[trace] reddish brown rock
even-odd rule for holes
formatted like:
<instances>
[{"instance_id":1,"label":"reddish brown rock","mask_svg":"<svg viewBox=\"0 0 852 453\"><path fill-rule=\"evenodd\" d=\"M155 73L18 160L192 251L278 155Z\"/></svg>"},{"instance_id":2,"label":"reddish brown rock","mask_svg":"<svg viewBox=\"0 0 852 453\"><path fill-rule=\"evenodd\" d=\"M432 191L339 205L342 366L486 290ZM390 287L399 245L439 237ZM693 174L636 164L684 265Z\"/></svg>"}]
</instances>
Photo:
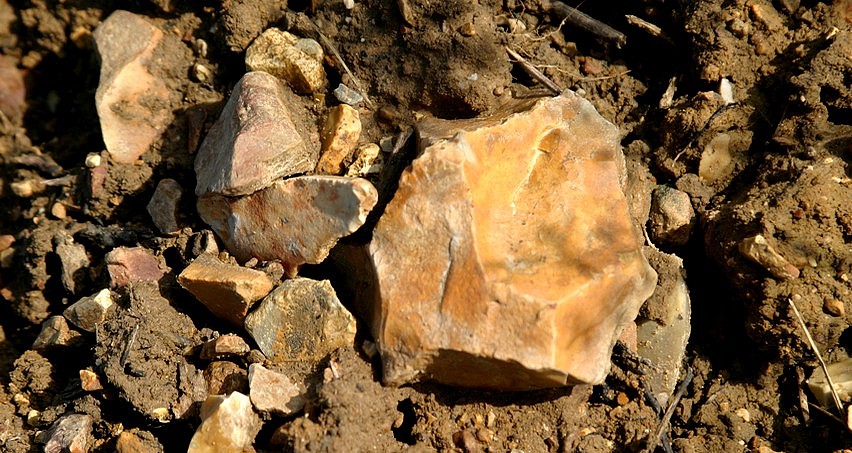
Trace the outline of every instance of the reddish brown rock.
<instances>
[{"instance_id":1,"label":"reddish brown rock","mask_svg":"<svg viewBox=\"0 0 852 453\"><path fill-rule=\"evenodd\" d=\"M167 72L157 68L164 60L155 57L155 52L168 40L178 40L174 35L166 34L142 17L126 11L118 10L111 14L93 33L98 53L101 59L100 81L95 96L95 102L107 151L116 162L132 163L149 150L171 124L173 118L168 100L170 94L167 82Z\"/></svg>"},{"instance_id":2,"label":"reddish brown rock","mask_svg":"<svg viewBox=\"0 0 852 453\"><path fill-rule=\"evenodd\" d=\"M231 361L213 361L205 370L203 374L207 385L209 395L224 395L233 392L247 393L248 389L247 371Z\"/></svg>"},{"instance_id":3,"label":"reddish brown rock","mask_svg":"<svg viewBox=\"0 0 852 453\"><path fill-rule=\"evenodd\" d=\"M110 278L110 285L112 288L119 287L123 287L133 283L145 281L157 281L164 276L164 272L160 267L159 262L151 251L143 247L117 247L108 253L104 258Z\"/></svg>"},{"instance_id":4,"label":"reddish brown rock","mask_svg":"<svg viewBox=\"0 0 852 453\"><path fill-rule=\"evenodd\" d=\"M240 335L230 334L226 334L204 343L201 350L200 357L204 360L210 360L234 357L240 357L246 355L250 351L250 347Z\"/></svg>"},{"instance_id":5,"label":"reddish brown rock","mask_svg":"<svg viewBox=\"0 0 852 453\"><path fill-rule=\"evenodd\" d=\"M216 316L241 327L250 307L256 302L268 294L273 289L273 283L263 272L224 263L209 255L199 255L178 277L178 282L208 308Z\"/></svg>"},{"instance_id":6,"label":"reddish brown rock","mask_svg":"<svg viewBox=\"0 0 852 453\"><path fill-rule=\"evenodd\" d=\"M361 306L382 354L385 381L394 385L424 377L453 385L513 390L603 381L609 369L611 351L624 326L634 320L641 304L653 292L657 276L641 252L643 237L631 217L622 188L625 164L616 127L604 120L588 102L569 92L558 97L516 104L491 118L454 121L429 120L419 125L422 153L403 174L396 194L376 226L369 250L377 284L373 291L361 290Z\"/></svg>"},{"instance_id":7,"label":"reddish brown rock","mask_svg":"<svg viewBox=\"0 0 852 453\"><path fill-rule=\"evenodd\" d=\"M289 274L294 276L297 267L305 263L318 263L327 257L330 250L340 238L351 234L365 222L367 215L377 201L377 192L370 182L364 179L327 176L303 176L276 182L266 189L245 197L237 198L209 195L198 200L197 207L200 215L214 230L227 246L228 250L241 261L256 258L263 261L280 260Z\"/></svg>"},{"instance_id":8,"label":"reddish brown rock","mask_svg":"<svg viewBox=\"0 0 852 453\"><path fill-rule=\"evenodd\" d=\"M318 281L305 278L295 278L284 282L264 299L259 306L246 318L245 327L265 355L274 362L320 360L335 349L352 345L356 329L355 320L339 301L329 281Z\"/></svg>"},{"instance_id":9,"label":"reddish brown rock","mask_svg":"<svg viewBox=\"0 0 852 453\"><path fill-rule=\"evenodd\" d=\"M317 151L306 144L291 118L291 114L286 105L283 90L287 89L272 75L262 72L249 72L238 82L220 116L207 135L199 150L195 163L197 182L195 193L199 196L209 193L223 194L231 196L249 194L265 187L276 180L289 175L311 171L315 168L318 158Z\"/></svg>"}]
</instances>

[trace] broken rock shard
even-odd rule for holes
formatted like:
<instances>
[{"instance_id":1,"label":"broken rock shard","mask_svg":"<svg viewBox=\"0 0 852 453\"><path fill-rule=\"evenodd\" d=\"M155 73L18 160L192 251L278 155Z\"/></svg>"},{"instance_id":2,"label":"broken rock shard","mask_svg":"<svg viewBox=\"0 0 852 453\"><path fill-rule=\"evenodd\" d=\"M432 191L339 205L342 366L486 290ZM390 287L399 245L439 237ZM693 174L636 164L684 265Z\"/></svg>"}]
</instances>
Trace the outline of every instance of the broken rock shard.
<instances>
[{"instance_id":1,"label":"broken rock shard","mask_svg":"<svg viewBox=\"0 0 852 453\"><path fill-rule=\"evenodd\" d=\"M643 237L631 217L622 188L625 175L617 128L602 118L587 101L568 91L559 97L513 105L490 118L458 121L428 120L419 125L421 154L401 176L399 188L376 226L368 252L376 286L356 303L367 319L382 356L384 380L394 385L421 378L462 386L514 390L602 382L608 372L612 348L623 327L634 320L639 308L655 289L656 275L641 251Z\"/></svg>"},{"instance_id":2,"label":"broken rock shard","mask_svg":"<svg viewBox=\"0 0 852 453\"><path fill-rule=\"evenodd\" d=\"M201 146L195 161L195 169L197 177L196 195L201 196L210 192L231 196L249 194L265 187L275 180L298 173L312 171L317 163L318 153L306 144L296 127L286 103L283 90L288 89L272 75L262 72L251 72L244 75L235 87L219 118L212 127Z\"/></svg>"},{"instance_id":3,"label":"broken rock shard","mask_svg":"<svg viewBox=\"0 0 852 453\"><path fill-rule=\"evenodd\" d=\"M238 198L210 195L198 199L197 208L200 215L214 230L225 243L232 254L242 261L254 258L266 261L280 259L289 275L294 275L297 267L305 263L318 263L327 257L329 252L339 239L357 230L366 220L367 215L379 199L376 190L367 179L329 176L304 176L277 181L267 188L250 195Z\"/></svg>"}]
</instances>

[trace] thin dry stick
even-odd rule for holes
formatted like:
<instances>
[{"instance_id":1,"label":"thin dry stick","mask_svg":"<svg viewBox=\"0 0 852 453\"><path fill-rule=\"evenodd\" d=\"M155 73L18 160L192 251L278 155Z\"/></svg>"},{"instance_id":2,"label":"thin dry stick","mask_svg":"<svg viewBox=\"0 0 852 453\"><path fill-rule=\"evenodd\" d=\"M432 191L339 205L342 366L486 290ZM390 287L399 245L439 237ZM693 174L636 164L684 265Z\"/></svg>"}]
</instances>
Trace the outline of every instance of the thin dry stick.
<instances>
[{"instance_id":1,"label":"thin dry stick","mask_svg":"<svg viewBox=\"0 0 852 453\"><path fill-rule=\"evenodd\" d=\"M676 407L681 399L684 395L689 384L694 376L693 371L691 367L687 367L687 371L666 411L661 420L655 436L651 439L649 444L645 451L648 453L653 453L656 448L659 444L664 434Z\"/></svg>"},{"instance_id":2,"label":"thin dry stick","mask_svg":"<svg viewBox=\"0 0 852 453\"><path fill-rule=\"evenodd\" d=\"M521 55L507 47L506 50L512 58L514 58L528 74L535 78L543 84L556 95L561 94L563 90L551 80L532 65L525 60Z\"/></svg>"},{"instance_id":3,"label":"thin dry stick","mask_svg":"<svg viewBox=\"0 0 852 453\"><path fill-rule=\"evenodd\" d=\"M844 415L842 403L837 392L832 378L818 348L813 339L809 330L806 326L804 321L799 311L791 297L788 301L793 310L795 315L805 334L809 344L816 356L821 367L825 374L836 406L841 416Z\"/></svg>"},{"instance_id":4,"label":"thin dry stick","mask_svg":"<svg viewBox=\"0 0 852 453\"><path fill-rule=\"evenodd\" d=\"M807 402L807 405L812 408L835 421L848 428L847 424L841 419L818 405L811 402Z\"/></svg>"},{"instance_id":5,"label":"thin dry stick","mask_svg":"<svg viewBox=\"0 0 852 453\"><path fill-rule=\"evenodd\" d=\"M373 106L373 104L368 97L365 90L364 90L359 81L348 67L331 41L322 33L317 25L312 22L313 25L322 43L329 49L343 69L349 76L362 97L368 105Z\"/></svg>"},{"instance_id":6,"label":"thin dry stick","mask_svg":"<svg viewBox=\"0 0 852 453\"><path fill-rule=\"evenodd\" d=\"M664 40L673 46L677 44L668 36L664 33L660 27L634 15L624 15L628 23L642 29L653 36Z\"/></svg>"},{"instance_id":7,"label":"thin dry stick","mask_svg":"<svg viewBox=\"0 0 852 453\"><path fill-rule=\"evenodd\" d=\"M542 0L542 5L545 10L562 18L568 19L566 20L575 26L606 40L614 42L617 47L622 47L626 42L626 36L622 33L606 24L578 10L567 5L560 1Z\"/></svg>"}]
</instances>

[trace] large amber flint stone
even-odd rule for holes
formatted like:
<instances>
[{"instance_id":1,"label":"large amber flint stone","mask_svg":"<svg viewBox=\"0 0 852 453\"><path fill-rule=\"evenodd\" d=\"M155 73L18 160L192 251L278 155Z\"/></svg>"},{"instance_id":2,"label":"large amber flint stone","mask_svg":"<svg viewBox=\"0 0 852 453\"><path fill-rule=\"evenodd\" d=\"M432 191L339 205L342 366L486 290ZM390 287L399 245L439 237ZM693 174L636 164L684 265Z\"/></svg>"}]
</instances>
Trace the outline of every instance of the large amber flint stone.
<instances>
[{"instance_id":1,"label":"large amber flint stone","mask_svg":"<svg viewBox=\"0 0 852 453\"><path fill-rule=\"evenodd\" d=\"M424 378L453 385L511 390L602 382L609 370L611 351L623 327L635 319L639 308L655 289L656 275L641 252L643 237L630 215L622 187L624 164L617 128L602 118L587 101L569 92L558 97L517 104L491 118L453 121L429 120L419 125L421 154L402 174L398 190L375 228L368 252L377 287L359 308L366 315L383 360L384 381L393 385Z\"/></svg>"}]
</instances>

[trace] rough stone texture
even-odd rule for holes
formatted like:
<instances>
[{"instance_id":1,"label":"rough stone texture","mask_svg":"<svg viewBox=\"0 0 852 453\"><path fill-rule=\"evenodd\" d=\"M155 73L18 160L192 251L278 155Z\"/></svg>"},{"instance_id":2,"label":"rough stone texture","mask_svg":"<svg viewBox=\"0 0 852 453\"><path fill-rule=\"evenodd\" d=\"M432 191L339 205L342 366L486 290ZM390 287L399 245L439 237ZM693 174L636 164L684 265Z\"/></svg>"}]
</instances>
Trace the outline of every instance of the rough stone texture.
<instances>
[{"instance_id":1,"label":"rough stone texture","mask_svg":"<svg viewBox=\"0 0 852 453\"><path fill-rule=\"evenodd\" d=\"M178 204L182 195L182 188L178 182L169 178L165 178L159 182L146 208L154 224L162 234L171 235L177 234L179 230L177 219Z\"/></svg>"},{"instance_id":2,"label":"rough stone texture","mask_svg":"<svg viewBox=\"0 0 852 453\"><path fill-rule=\"evenodd\" d=\"M195 161L195 171L197 176L196 195L201 196L208 193L217 193L231 196L249 194L269 185L274 180L297 173L312 171L316 165L318 156L315 150L307 145L290 117L283 91L285 87L274 77L264 72L251 72L244 75L236 85L218 120L211 128L201 146Z\"/></svg>"},{"instance_id":3,"label":"rough stone texture","mask_svg":"<svg viewBox=\"0 0 852 453\"><path fill-rule=\"evenodd\" d=\"M351 314L341 305L329 281L317 281L305 278L296 278L284 282L264 299L256 310L249 314L245 323L246 329L266 356L274 362L306 360L319 360L335 349L352 345L356 328L355 321Z\"/></svg>"},{"instance_id":4,"label":"rough stone texture","mask_svg":"<svg viewBox=\"0 0 852 453\"><path fill-rule=\"evenodd\" d=\"M172 115L168 107L163 101L170 96L165 78L151 71L155 50L166 39L177 39L173 36L165 34L155 26L139 16L126 11L118 10L111 14L93 33L97 50L101 59L100 81L95 96L96 109L100 120L104 143L113 160L122 163L132 163L149 150L171 123Z\"/></svg>"},{"instance_id":5,"label":"rough stone texture","mask_svg":"<svg viewBox=\"0 0 852 453\"><path fill-rule=\"evenodd\" d=\"M319 173L338 175L342 173L344 164L357 146L362 127L358 111L349 105L341 104L331 109L323 129L322 138L322 152L316 170Z\"/></svg>"},{"instance_id":6,"label":"rough stone texture","mask_svg":"<svg viewBox=\"0 0 852 453\"><path fill-rule=\"evenodd\" d=\"M294 275L299 265L306 263L318 263L327 257L330 250L340 238L352 233L364 223L369 212L377 202L377 191L366 179L328 176L303 176L276 182L268 188L248 196L235 199L221 196L209 196L198 199L197 209L202 219L210 225L226 245L229 251L241 261L245 261L253 257L263 261L280 259L289 275Z\"/></svg>"},{"instance_id":7,"label":"rough stone texture","mask_svg":"<svg viewBox=\"0 0 852 453\"><path fill-rule=\"evenodd\" d=\"M224 263L209 255L201 255L183 270L178 277L178 282L201 302L216 316L238 326L242 326L249 308L256 302L268 294L273 289L273 283L264 272Z\"/></svg>"},{"instance_id":8,"label":"rough stone texture","mask_svg":"<svg viewBox=\"0 0 852 453\"><path fill-rule=\"evenodd\" d=\"M679 190L664 186L658 186L652 193L652 199L649 223L649 235L654 242L662 245L683 246L689 239L696 220L695 212L693 208L688 194Z\"/></svg>"},{"instance_id":9,"label":"rough stone texture","mask_svg":"<svg viewBox=\"0 0 852 453\"><path fill-rule=\"evenodd\" d=\"M346 176L352 177L365 176L378 173L383 169L384 163L381 153L381 148L376 143L368 143L358 147L355 153L355 158L352 164L348 167Z\"/></svg>"},{"instance_id":10,"label":"rough stone texture","mask_svg":"<svg viewBox=\"0 0 852 453\"><path fill-rule=\"evenodd\" d=\"M24 112L26 107L25 99L26 95L26 89L22 72L18 69L14 59L0 54L0 111L12 122L17 124L22 121Z\"/></svg>"},{"instance_id":11,"label":"rough stone texture","mask_svg":"<svg viewBox=\"0 0 852 453\"><path fill-rule=\"evenodd\" d=\"M145 281L157 281L164 276L164 272L160 267L156 256L149 250L143 247L117 247L108 253L104 258L110 279L110 286L113 288L126 286L130 284Z\"/></svg>"},{"instance_id":12,"label":"rough stone texture","mask_svg":"<svg viewBox=\"0 0 852 453\"><path fill-rule=\"evenodd\" d=\"M89 451L89 444L91 441L92 419L89 415L81 414L69 414L58 419L52 426L48 435L48 439L44 447L44 453L84 453Z\"/></svg>"},{"instance_id":13,"label":"rough stone texture","mask_svg":"<svg viewBox=\"0 0 852 453\"><path fill-rule=\"evenodd\" d=\"M60 279L63 286L69 293L76 294L77 280L83 278L81 274L85 273L90 264L86 249L82 244L75 243L71 237L66 237L64 241L56 246L55 250L60 262L61 270Z\"/></svg>"},{"instance_id":14,"label":"rough stone texture","mask_svg":"<svg viewBox=\"0 0 852 453\"><path fill-rule=\"evenodd\" d=\"M83 369L79 371L79 376L82 390L90 392L104 389L103 386L98 375L94 372L90 370Z\"/></svg>"},{"instance_id":15,"label":"rough stone texture","mask_svg":"<svg viewBox=\"0 0 852 453\"><path fill-rule=\"evenodd\" d=\"M213 361L205 370L203 374L207 385L209 395L224 395L233 392L239 392L244 393L248 391L248 380L246 370L234 363L229 361Z\"/></svg>"},{"instance_id":16,"label":"rough stone texture","mask_svg":"<svg viewBox=\"0 0 852 453\"><path fill-rule=\"evenodd\" d=\"M289 415L300 411L305 405L304 390L294 383L284 374L266 368L259 364L250 364L248 371L248 377L250 392L250 398L256 410L265 413L274 413L280 415Z\"/></svg>"},{"instance_id":17,"label":"rough stone texture","mask_svg":"<svg viewBox=\"0 0 852 453\"><path fill-rule=\"evenodd\" d=\"M654 293L642 307L642 320L637 327L637 351L639 355L651 361L656 367L647 371L647 384L659 403L664 406L673 393L681 375L680 371L686 351L687 343L691 333L691 305L688 289L683 276L683 264L681 259L674 255L661 252L650 247L645 247L645 255L658 274L659 278Z\"/></svg>"},{"instance_id":18,"label":"rough stone texture","mask_svg":"<svg viewBox=\"0 0 852 453\"><path fill-rule=\"evenodd\" d=\"M296 92L304 94L315 93L325 89L327 83L325 71L322 65L323 57L322 47L315 41L311 39L301 39L291 33L274 28L270 28L262 33L247 49L245 60L247 68L252 71L264 71L286 81Z\"/></svg>"},{"instance_id":19,"label":"rough stone texture","mask_svg":"<svg viewBox=\"0 0 852 453\"><path fill-rule=\"evenodd\" d=\"M622 190L625 166L617 129L598 115L591 104L568 91L560 97L516 104L490 118L454 121L429 120L419 125L421 154L403 174L397 192L377 224L369 250L375 287L359 288L361 306L382 355L385 382L398 384L422 377L454 385L503 389L522 389L578 383L601 383L608 372L611 350L623 327L635 318L639 307L655 288L656 275L641 252L642 236L632 219Z\"/></svg>"},{"instance_id":20,"label":"rough stone texture","mask_svg":"<svg viewBox=\"0 0 852 453\"><path fill-rule=\"evenodd\" d=\"M201 453L234 452L249 451L256 435L261 425L259 419L252 409L251 401L248 396L237 392L234 392L227 396L216 395L208 397L201 407L201 414L202 422L193 436L187 451L189 453Z\"/></svg>"},{"instance_id":21,"label":"rough stone texture","mask_svg":"<svg viewBox=\"0 0 852 453\"><path fill-rule=\"evenodd\" d=\"M739 250L741 254L753 262L761 266L776 278L783 279L788 279L797 278L800 274L799 270L779 253L775 249L764 236L760 234L743 239L739 245Z\"/></svg>"},{"instance_id":22,"label":"rough stone texture","mask_svg":"<svg viewBox=\"0 0 852 453\"><path fill-rule=\"evenodd\" d=\"M836 391L841 401L848 402L852 397L852 358L845 359L828 365L827 367ZM834 404L830 386L827 379L824 370L820 367L815 368L807 382L807 384L814 396L823 408L834 408Z\"/></svg>"},{"instance_id":23,"label":"rough stone texture","mask_svg":"<svg viewBox=\"0 0 852 453\"><path fill-rule=\"evenodd\" d=\"M210 360L237 357L245 356L250 350L249 346L242 337L234 334L225 334L203 344L200 356L202 360Z\"/></svg>"},{"instance_id":24,"label":"rough stone texture","mask_svg":"<svg viewBox=\"0 0 852 453\"><path fill-rule=\"evenodd\" d=\"M39 333L32 345L32 349L42 351L57 347L68 346L75 346L83 341L81 334L69 328L66 318L63 316L52 316L43 322Z\"/></svg>"},{"instance_id":25,"label":"rough stone texture","mask_svg":"<svg viewBox=\"0 0 852 453\"><path fill-rule=\"evenodd\" d=\"M115 447L117 453L164 453L164 448L151 432L141 430L137 428L132 429L123 431L118 437Z\"/></svg>"},{"instance_id":26,"label":"rough stone texture","mask_svg":"<svg viewBox=\"0 0 852 453\"><path fill-rule=\"evenodd\" d=\"M85 297L70 306L63 312L63 316L69 321L79 328L89 332L94 332L97 327L104 319L109 311L114 305L111 293L109 289L103 289L94 295L89 297Z\"/></svg>"}]
</instances>

